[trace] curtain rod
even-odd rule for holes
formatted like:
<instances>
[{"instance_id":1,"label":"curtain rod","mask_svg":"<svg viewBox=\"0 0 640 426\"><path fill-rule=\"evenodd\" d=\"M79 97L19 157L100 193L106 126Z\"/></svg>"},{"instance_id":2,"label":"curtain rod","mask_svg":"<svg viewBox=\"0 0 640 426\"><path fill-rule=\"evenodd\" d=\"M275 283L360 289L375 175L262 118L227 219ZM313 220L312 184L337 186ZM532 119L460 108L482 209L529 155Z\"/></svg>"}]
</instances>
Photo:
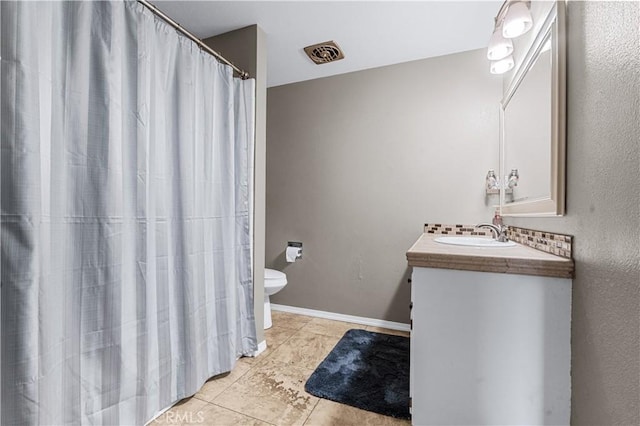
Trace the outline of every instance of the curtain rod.
<instances>
[{"instance_id":1,"label":"curtain rod","mask_svg":"<svg viewBox=\"0 0 640 426\"><path fill-rule=\"evenodd\" d=\"M215 57L218 60L232 67L234 71L236 71L241 79L245 80L249 78L249 73L241 69L222 56L221 54L212 49L191 33L155 6L146 0L136 0L143 5L170 25L199 46L199 47Z\"/></svg>"}]
</instances>

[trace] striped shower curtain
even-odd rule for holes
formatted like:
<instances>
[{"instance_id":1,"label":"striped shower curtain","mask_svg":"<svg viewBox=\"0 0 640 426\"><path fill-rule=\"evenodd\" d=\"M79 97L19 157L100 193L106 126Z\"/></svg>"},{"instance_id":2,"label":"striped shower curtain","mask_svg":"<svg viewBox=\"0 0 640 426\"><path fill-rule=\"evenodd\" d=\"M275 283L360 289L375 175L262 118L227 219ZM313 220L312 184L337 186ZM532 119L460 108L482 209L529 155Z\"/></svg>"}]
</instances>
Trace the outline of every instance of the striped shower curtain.
<instances>
[{"instance_id":1,"label":"striped shower curtain","mask_svg":"<svg viewBox=\"0 0 640 426\"><path fill-rule=\"evenodd\" d=\"M0 7L1 104L0 189L1 216L0 359L1 372L0 424L14 424L143 424L160 410L197 391L207 378L231 370L238 357L256 350L252 272L252 238L254 81L233 79L232 72L135 2L1 2Z\"/></svg>"}]
</instances>

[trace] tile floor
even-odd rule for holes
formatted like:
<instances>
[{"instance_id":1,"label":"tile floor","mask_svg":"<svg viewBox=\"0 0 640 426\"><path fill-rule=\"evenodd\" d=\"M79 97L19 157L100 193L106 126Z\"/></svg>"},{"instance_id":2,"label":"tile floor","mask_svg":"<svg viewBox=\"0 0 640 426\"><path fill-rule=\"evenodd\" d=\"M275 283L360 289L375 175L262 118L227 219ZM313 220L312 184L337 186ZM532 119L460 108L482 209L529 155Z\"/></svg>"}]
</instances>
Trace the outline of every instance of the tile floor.
<instances>
[{"instance_id":1,"label":"tile floor","mask_svg":"<svg viewBox=\"0 0 640 426\"><path fill-rule=\"evenodd\" d=\"M273 311L273 328L265 331L268 348L256 358L241 358L231 373L208 380L196 395L182 401L150 424L154 426L175 425L232 425L236 426L281 425L289 426L302 425L328 426L333 425L347 426L376 425L410 425L410 421L396 419L315 397L304 391L305 382L318 365L328 354L348 329L357 328L378 332L409 336L404 332Z\"/></svg>"}]
</instances>

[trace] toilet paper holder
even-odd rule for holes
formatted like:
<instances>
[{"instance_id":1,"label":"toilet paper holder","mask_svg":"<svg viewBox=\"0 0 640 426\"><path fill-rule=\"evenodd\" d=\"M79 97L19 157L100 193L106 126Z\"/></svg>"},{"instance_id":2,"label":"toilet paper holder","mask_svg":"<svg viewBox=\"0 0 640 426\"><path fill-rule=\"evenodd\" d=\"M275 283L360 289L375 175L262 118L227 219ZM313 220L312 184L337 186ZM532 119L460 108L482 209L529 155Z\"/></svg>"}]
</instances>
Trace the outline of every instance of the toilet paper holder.
<instances>
[{"instance_id":1,"label":"toilet paper holder","mask_svg":"<svg viewBox=\"0 0 640 426\"><path fill-rule=\"evenodd\" d=\"M287 249L292 248L298 249L296 251L296 253L295 260L303 258L302 257L302 246L303 248L302 242L298 242L290 241L287 244ZM291 250L286 250L289 251Z\"/></svg>"}]
</instances>

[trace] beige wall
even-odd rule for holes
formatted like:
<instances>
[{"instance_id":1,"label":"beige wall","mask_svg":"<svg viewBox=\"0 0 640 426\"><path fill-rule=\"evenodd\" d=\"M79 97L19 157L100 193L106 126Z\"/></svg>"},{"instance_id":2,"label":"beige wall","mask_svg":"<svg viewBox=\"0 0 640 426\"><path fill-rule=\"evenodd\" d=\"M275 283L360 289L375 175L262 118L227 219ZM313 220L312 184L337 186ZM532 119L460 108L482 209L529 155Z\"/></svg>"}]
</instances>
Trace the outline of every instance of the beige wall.
<instances>
[{"instance_id":1,"label":"beige wall","mask_svg":"<svg viewBox=\"0 0 640 426\"><path fill-rule=\"evenodd\" d=\"M256 332L258 342L264 342L263 318L264 296L265 222L266 138L266 90L267 75L266 34L256 25L254 25L203 40L205 43L242 69L249 72L251 78L256 79L256 119L254 179L254 311L256 322Z\"/></svg>"},{"instance_id":2,"label":"beige wall","mask_svg":"<svg viewBox=\"0 0 640 426\"><path fill-rule=\"evenodd\" d=\"M405 253L421 233L424 222L471 223L490 220L493 210L485 204L484 179L489 168L498 169L498 100L501 94L501 77L490 75L484 49L270 88L268 92L267 149L267 210L266 265L286 272L289 284L271 299L274 303L406 323L409 319L409 273ZM287 241L303 241L303 259L289 265L283 260Z\"/></svg>"},{"instance_id":3,"label":"beige wall","mask_svg":"<svg viewBox=\"0 0 640 426\"><path fill-rule=\"evenodd\" d=\"M572 358L572 425L640 425L640 319L640 161L639 157L640 123L640 42L639 25L640 7L638 2L570 2L568 6L567 187L567 215L560 218L506 218L505 223L530 228L574 234L575 241L576 276L573 285Z\"/></svg>"}]
</instances>

